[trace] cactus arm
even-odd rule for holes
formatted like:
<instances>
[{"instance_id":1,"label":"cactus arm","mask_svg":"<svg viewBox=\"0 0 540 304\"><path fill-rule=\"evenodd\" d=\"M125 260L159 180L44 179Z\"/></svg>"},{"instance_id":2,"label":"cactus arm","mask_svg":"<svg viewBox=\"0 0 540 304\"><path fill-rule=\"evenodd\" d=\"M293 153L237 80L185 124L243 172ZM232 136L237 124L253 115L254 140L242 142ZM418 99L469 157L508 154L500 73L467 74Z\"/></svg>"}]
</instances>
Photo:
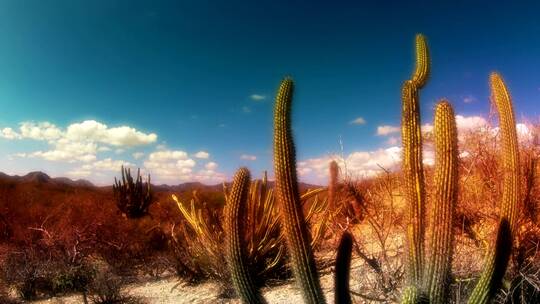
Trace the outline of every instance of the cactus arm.
<instances>
[{"instance_id":1,"label":"cactus arm","mask_svg":"<svg viewBox=\"0 0 540 304\"><path fill-rule=\"evenodd\" d=\"M302 290L304 301L309 304L326 303L320 284L315 265L315 260L310 245L310 236L306 226L299 194L296 174L295 151L291 129L291 108L293 89L293 82L289 77L282 81L275 99L274 126L274 166L276 182L276 192L279 204L279 210L288 250L294 275L298 281L299 286Z\"/></svg>"},{"instance_id":2,"label":"cactus arm","mask_svg":"<svg viewBox=\"0 0 540 304\"><path fill-rule=\"evenodd\" d=\"M344 304L348 304L352 303L349 288L350 270L353 240L352 234L346 231L342 234L337 253L335 265L335 273L334 277L335 287L335 299L334 303Z\"/></svg>"},{"instance_id":3,"label":"cactus arm","mask_svg":"<svg viewBox=\"0 0 540 304\"><path fill-rule=\"evenodd\" d=\"M419 284L422 276L423 254L424 222L424 199L425 195L424 184L424 177L422 159L422 147L421 128L418 95L418 91L414 82L409 80L404 83L402 95L403 106L402 113L402 129L403 155L402 168L404 180L404 190L406 199L408 206L409 221L407 245L408 250L407 259L408 279L410 284Z\"/></svg>"},{"instance_id":4,"label":"cactus arm","mask_svg":"<svg viewBox=\"0 0 540 304\"><path fill-rule=\"evenodd\" d=\"M245 168L240 168L235 175L233 182L232 187L224 212L225 218L226 244L225 249L228 265L235 290L243 303L266 303L262 297L251 276L246 259L246 246L244 238L245 234L247 202L250 183L250 172Z\"/></svg>"},{"instance_id":5,"label":"cactus arm","mask_svg":"<svg viewBox=\"0 0 540 304\"><path fill-rule=\"evenodd\" d=\"M435 174L434 181L435 189L434 205L431 211L430 229L431 233L428 250L429 254L426 272L426 289L429 295L430 303L445 303L447 298L448 280L451 268L453 235L452 231L453 211L455 207L457 198L458 166L457 132L454 112L451 105L444 100L436 106L434 127L435 141Z\"/></svg>"},{"instance_id":6,"label":"cactus arm","mask_svg":"<svg viewBox=\"0 0 540 304\"><path fill-rule=\"evenodd\" d=\"M416 84L418 88L422 88L426 83L430 73L430 61L429 52L425 36L421 34L416 34L416 59L415 70L412 76L412 81Z\"/></svg>"},{"instance_id":7,"label":"cactus arm","mask_svg":"<svg viewBox=\"0 0 540 304\"><path fill-rule=\"evenodd\" d=\"M513 241L514 230L516 225L517 211L517 205L520 200L519 183L520 179L518 146L517 135L514 116L511 99L508 91L500 75L496 73L492 73L490 77L492 97L497 109L502 137L503 186L500 220L495 248L494 250L489 250L486 257L484 269L481 276L470 297L469 303L474 304L488 303L500 285L505 273L510 255Z\"/></svg>"}]
</instances>

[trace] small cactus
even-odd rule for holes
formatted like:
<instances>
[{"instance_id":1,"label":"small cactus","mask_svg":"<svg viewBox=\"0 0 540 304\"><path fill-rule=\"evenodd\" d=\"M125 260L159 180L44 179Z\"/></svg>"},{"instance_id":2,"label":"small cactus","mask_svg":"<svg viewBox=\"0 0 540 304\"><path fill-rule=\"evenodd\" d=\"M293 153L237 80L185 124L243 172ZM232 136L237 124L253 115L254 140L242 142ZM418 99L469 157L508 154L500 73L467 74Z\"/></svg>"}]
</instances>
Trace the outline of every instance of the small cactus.
<instances>
[{"instance_id":1,"label":"small cactus","mask_svg":"<svg viewBox=\"0 0 540 304\"><path fill-rule=\"evenodd\" d=\"M234 287L243 303L251 303L255 304L262 303L266 303L255 285L246 260L245 228L247 216L246 212L247 208L247 202L250 185L250 174L247 168L240 168L235 175L230 193L229 193L224 212L225 221L226 241L225 250L227 261Z\"/></svg>"},{"instance_id":2,"label":"small cactus","mask_svg":"<svg viewBox=\"0 0 540 304\"><path fill-rule=\"evenodd\" d=\"M328 194L328 206L329 210L333 211L337 208L336 204L337 204L336 200L338 184L339 172L339 167L336 161L332 160L329 164L329 171Z\"/></svg>"}]
</instances>

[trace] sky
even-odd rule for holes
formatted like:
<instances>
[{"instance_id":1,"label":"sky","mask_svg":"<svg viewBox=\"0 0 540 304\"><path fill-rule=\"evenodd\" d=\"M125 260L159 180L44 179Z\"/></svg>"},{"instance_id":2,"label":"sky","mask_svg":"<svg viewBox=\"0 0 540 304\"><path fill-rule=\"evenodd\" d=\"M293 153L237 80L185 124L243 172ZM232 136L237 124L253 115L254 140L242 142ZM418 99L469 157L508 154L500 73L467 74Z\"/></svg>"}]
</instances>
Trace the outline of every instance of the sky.
<instances>
[{"instance_id":1,"label":"sky","mask_svg":"<svg viewBox=\"0 0 540 304\"><path fill-rule=\"evenodd\" d=\"M267 169L272 176L272 109L274 95L281 79L289 74L295 81L293 124L300 178L306 182L325 183L328 160L339 156L346 161L351 175L367 176L394 165L400 158L399 120L401 83L409 78L414 65L414 38L416 33L426 34L431 54L432 74L427 86L421 92L422 121L430 124L435 103L445 96L454 106L461 128L471 128L483 123L490 110L488 76L491 71L500 71L513 95L516 115L519 119L535 120L540 113L537 106L540 95L540 27L538 2L454 1L444 4L433 1L232 1L40 0L0 0L0 171L19 175L38 170L57 176L86 179L98 184L110 184L122 164L143 169L158 183L176 184L191 181L213 184L230 179L238 167L247 166L255 177Z\"/></svg>"}]
</instances>

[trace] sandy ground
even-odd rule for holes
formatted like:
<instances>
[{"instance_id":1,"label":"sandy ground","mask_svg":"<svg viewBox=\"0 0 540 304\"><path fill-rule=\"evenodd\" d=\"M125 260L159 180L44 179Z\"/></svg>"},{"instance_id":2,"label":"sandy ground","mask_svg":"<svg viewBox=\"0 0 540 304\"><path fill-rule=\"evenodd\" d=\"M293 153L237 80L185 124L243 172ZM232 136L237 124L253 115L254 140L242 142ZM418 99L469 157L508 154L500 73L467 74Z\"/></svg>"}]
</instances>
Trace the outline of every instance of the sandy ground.
<instances>
[{"instance_id":1,"label":"sandy ground","mask_svg":"<svg viewBox=\"0 0 540 304\"><path fill-rule=\"evenodd\" d=\"M146 303L153 304L168 304L199 303L203 304L212 303L241 303L236 299L219 299L219 286L215 283L206 283L194 286L184 285L174 278L142 284L131 285L126 287L126 291L131 295L139 297ZM294 287L292 282L280 286L264 289L264 295L269 303L285 303L289 304L296 303L302 303L300 290ZM82 295L75 295L58 298L54 298L33 302L36 304L68 304L83 303ZM322 283L329 303L333 303L332 275L326 275L322 277Z\"/></svg>"}]
</instances>

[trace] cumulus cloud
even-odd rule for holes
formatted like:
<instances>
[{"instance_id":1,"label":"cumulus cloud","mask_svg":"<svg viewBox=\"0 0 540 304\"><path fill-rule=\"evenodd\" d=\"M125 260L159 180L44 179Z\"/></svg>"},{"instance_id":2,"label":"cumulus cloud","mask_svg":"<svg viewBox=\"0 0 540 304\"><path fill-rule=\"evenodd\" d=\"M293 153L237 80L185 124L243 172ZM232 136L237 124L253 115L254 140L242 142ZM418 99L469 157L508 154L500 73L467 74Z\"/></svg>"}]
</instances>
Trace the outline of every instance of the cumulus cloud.
<instances>
[{"instance_id":1,"label":"cumulus cloud","mask_svg":"<svg viewBox=\"0 0 540 304\"><path fill-rule=\"evenodd\" d=\"M209 170L213 170L217 169L218 165L218 164L214 162L210 162L206 164L205 165L205 169Z\"/></svg>"},{"instance_id":2,"label":"cumulus cloud","mask_svg":"<svg viewBox=\"0 0 540 304\"><path fill-rule=\"evenodd\" d=\"M349 122L349 124L360 125L366 124L366 120L362 117L357 117L357 118Z\"/></svg>"},{"instance_id":3,"label":"cumulus cloud","mask_svg":"<svg viewBox=\"0 0 540 304\"><path fill-rule=\"evenodd\" d=\"M265 95L256 94L252 94L251 96L250 94L250 99L256 101L261 101L267 98L266 97Z\"/></svg>"},{"instance_id":4,"label":"cumulus cloud","mask_svg":"<svg viewBox=\"0 0 540 304\"><path fill-rule=\"evenodd\" d=\"M200 151L196 153L195 152L194 157L201 159L208 159L210 155L208 152L204 151Z\"/></svg>"},{"instance_id":5,"label":"cumulus cloud","mask_svg":"<svg viewBox=\"0 0 540 304\"><path fill-rule=\"evenodd\" d=\"M400 128L396 126L387 125L377 126L377 133L375 133L379 136L386 136L391 134L400 132Z\"/></svg>"},{"instance_id":6,"label":"cumulus cloud","mask_svg":"<svg viewBox=\"0 0 540 304\"><path fill-rule=\"evenodd\" d=\"M194 181L199 181L205 183L216 183L223 182L226 178L225 174L216 171L218 167L217 162L209 162L202 166L197 163L187 152L179 150L161 150L150 153L143 164L146 171L152 174L154 180L163 183L175 184L183 182Z\"/></svg>"},{"instance_id":7,"label":"cumulus cloud","mask_svg":"<svg viewBox=\"0 0 540 304\"><path fill-rule=\"evenodd\" d=\"M41 158L48 161L62 161L71 163L76 162L91 162L97 160L97 153L110 151L112 147L116 147L116 153L120 154L124 152L125 148L153 143L157 140L157 135L153 133L146 134L128 126L123 126L110 128L105 124L92 120L87 120L82 122L69 125L66 129L62 129L49 122L20 122L18 131L8 127L1 130L0 136L4 138L13 140L18 139L24 139L38 141L45 141L50 145L50 149L45 151L41 150L24 153L20 153L16 156L22 157Z\"/></svg>"},{"instance_id":8,"label":"cumulus cloud","mask_svg":"<svg viewBox=\"0 0 540 304\"><path fill-rule=\"evenodd\" d=\"M153 133L146 134L128 126L123 126L110 128L106 125L94 120L87 120L80 123L75 123L68 126L66 133L66 138L73 140L90 140L96 142L114 146L130 147L142 145L146 145L157 141L157 135Z\"/></svg>"},{"instance_id":9,"label":"cumulus cloud","mask_svg":"<svg viewBox=\"0 0 540 304\"><path fill-rule=\"evenodd\" d=\"M344 158L336 156L328 156L317 158L313 158L305 160L299 162L297 171L298 175L307 181L316 182L322 182L328 177L328 165L331 160L336 160L343 172L347 172L354 177L370 177L375 175L384 171L382 168L386 170L394 170L401 160L401 147L394 146L384 149L379 149L372 151L359 151L351 153Z\"/></svg>"},{"instance_id":10,"label":"cumulus cloud","mask_svg":"<svg viewBox=\"0 0 540 304\"><path fill-rule=\"evenodd\" d=\"M132 157L135 159L139 159L143 157L146 154L142 152L134 152L133 154L132 152Z\"/></svg>"},{"instance_id":11,"label":"cumulus cloud","mask_svg":"<svg viewBox=\"0 0 540 304\"><path fill-rule=\"evenodd\" d=\"M243 154L240 157L240 159L245 160L254 161L258 158L255 155Z\"/></svg>"}]
</instances>

